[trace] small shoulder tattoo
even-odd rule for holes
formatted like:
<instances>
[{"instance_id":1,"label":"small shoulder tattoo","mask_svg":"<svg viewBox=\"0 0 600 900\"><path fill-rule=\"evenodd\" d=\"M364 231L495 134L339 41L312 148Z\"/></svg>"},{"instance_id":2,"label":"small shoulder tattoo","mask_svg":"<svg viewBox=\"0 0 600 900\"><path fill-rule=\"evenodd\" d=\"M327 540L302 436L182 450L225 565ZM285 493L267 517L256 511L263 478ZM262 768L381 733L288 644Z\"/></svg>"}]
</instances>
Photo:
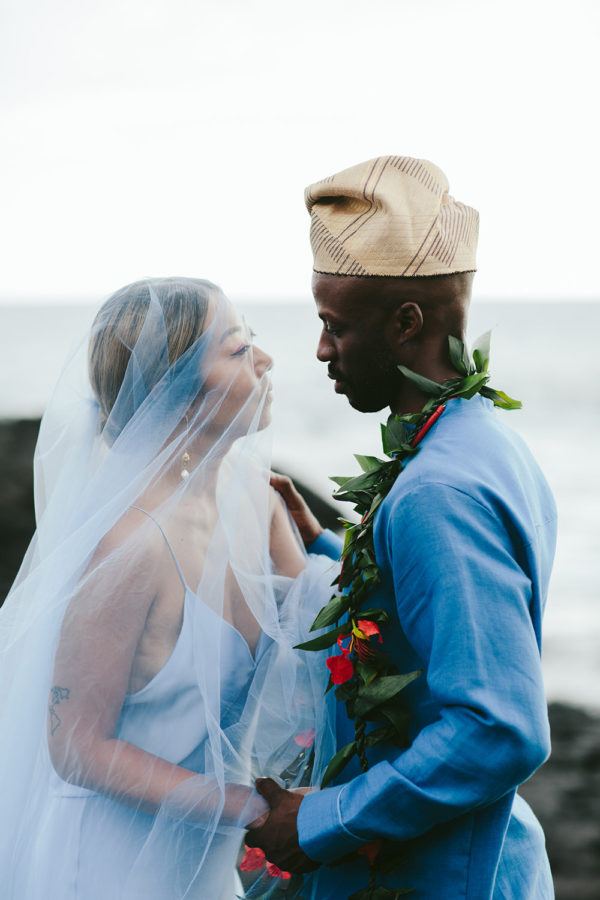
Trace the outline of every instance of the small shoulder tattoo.
<instances>
[{"instance_id":1,"label":"small shoulder tattoo","mask_svg":"<svg viewBox=\"0 0 600 900\"><path fill-rule=\"evenodd\" d=\"M69 699L70 695L70 689L58 686L52 686L50 693L50 703L49 707L50 725L50 730L52 737L61 725L61 720L56 711L56 707L62 702Z\"/></svg>"}]
</instances>

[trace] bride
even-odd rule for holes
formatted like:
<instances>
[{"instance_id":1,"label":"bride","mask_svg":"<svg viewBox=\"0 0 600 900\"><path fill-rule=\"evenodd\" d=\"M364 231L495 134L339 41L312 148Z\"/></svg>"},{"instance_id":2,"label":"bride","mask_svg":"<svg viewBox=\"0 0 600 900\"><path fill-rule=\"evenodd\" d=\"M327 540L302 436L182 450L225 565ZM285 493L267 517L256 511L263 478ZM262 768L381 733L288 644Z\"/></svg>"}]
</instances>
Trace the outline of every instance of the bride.
<instances>
[{"instance_id":1,"label":"bride","mask_svg":"<svg viewBox=\"0 0 600 900\"><path fill-rule=\"evenodd\" d=\"M252 786L257 775L277 776L289 789L318 784L334 748L333 722L323 695L327 673L320 654L300 654L292 648L305 637L315 613L328 599L333 574L330 559L307 554L270 486L270 356L252 344L252 334L220 290L207 281L180 278L137 282L118 291L100 308L85 344L68 361L43 418L34 462L37 531L0 616L0 783L0 871L4 897L14 900L88 900L200 898L229 900L244 893L237 871L246 828L267 816L267 804ZM277 869L263 867L244 877L249 896L268 895L278 886Z\"/></svg>"}]
</instances>

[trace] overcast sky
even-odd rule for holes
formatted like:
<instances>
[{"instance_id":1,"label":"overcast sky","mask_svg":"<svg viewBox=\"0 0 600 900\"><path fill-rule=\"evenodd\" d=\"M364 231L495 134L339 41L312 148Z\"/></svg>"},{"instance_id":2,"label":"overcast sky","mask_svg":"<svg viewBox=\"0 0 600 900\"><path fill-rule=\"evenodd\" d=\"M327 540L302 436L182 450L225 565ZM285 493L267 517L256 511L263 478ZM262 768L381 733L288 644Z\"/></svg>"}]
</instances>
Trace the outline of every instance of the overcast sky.
<instances>
[{"instance_id":1,"label":"overcast sky","mask_svg":"<svg viewBox=\"0 0 600 900\"><path fill-rule=\"evenodd\" d=\"M187 274L212 278L234 298L292 299L308 295L311 262L304 185L369 157L390 153L430 158L446 172L453 196L481 210L478 295L499 298L600 298L598 249L599 163L598 115L600 4L594 0L502 0L296 0L0 0L0 88L2 188L0 199L0 296L71 300L97 297L143 275Z\"/></svg>"}]
</instances>

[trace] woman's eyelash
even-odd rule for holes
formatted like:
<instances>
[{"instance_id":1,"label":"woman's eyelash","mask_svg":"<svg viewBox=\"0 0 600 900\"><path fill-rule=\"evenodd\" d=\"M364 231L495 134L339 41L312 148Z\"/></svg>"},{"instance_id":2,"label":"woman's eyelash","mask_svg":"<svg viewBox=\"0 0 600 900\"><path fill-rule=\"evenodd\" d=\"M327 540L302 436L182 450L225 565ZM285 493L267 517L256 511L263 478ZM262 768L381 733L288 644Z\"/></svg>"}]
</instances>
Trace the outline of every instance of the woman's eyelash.
<instances>
[{"instance_id":1,"label":"woman's eyelash","mask_svg":"<svg viewBox=\"0 0 600 900\"><path fill-rule=\"evenodd\" d=\"M245 344L236 351L230 355L233 357L241 356L248 352L252 345L250 344Z\"/></svg>"}]
</instances>

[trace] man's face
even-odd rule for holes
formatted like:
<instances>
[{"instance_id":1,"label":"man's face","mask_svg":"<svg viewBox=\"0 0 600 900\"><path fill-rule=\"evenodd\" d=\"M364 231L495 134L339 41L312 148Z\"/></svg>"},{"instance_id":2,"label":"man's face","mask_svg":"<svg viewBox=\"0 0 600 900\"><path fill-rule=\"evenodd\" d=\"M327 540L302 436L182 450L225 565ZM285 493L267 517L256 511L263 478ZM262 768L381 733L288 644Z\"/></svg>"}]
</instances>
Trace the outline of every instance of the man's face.
<instances>
[{"instance_id":1,"label":"man's face","mask_svg":"<svg viewBox=\"0 0 600 900\"><path fill-rule=\"evenodd\" d=\"M317 350L317 358L328 365L328 374L335 382L335 393L345 394L351 406L362 412L378 411L393 403L401 377L396 362L385 338L386 324L390 314L384 305L377 302L376 288L371 279L315 274L313 280L313 292L322 329Z\"/></svg>"}]
</instances>

